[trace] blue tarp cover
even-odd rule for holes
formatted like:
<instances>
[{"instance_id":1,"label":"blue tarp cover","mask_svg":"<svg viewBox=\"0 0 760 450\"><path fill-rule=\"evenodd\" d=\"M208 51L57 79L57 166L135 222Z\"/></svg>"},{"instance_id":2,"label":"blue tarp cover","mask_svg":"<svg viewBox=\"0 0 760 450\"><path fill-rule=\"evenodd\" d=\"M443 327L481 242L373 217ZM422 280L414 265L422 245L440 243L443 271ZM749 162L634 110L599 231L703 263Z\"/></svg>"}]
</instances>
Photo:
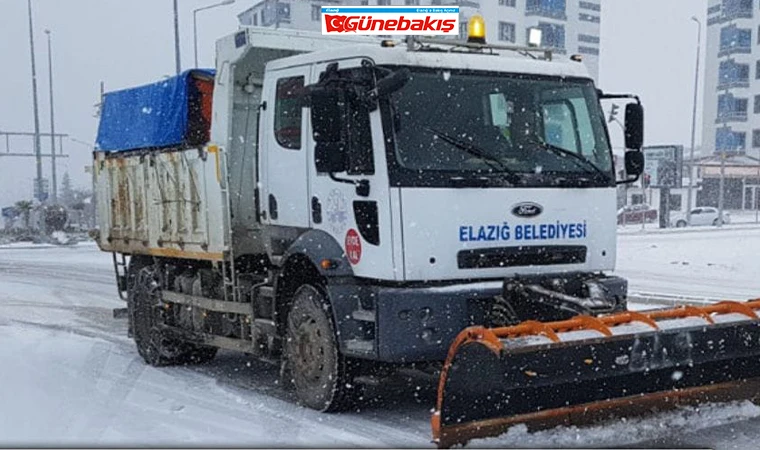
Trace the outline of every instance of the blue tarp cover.
<instances>
[{"instance_id":1,"label":"blue tarp cover","mask_svg":"<svg viewBox=\"0 0 760 450\"><path fill-rule=\"evenodd\" d=\"M214 71L209 69L193 69L171 78L152 84L108 93L104 95L96 144L99 151L119 151L146 148L157 148L183 145L185 141L189 125L188 105L191 98L197 94L197 90L190 77L195 74L214 77Z\"/></svg>"}]
</instances>

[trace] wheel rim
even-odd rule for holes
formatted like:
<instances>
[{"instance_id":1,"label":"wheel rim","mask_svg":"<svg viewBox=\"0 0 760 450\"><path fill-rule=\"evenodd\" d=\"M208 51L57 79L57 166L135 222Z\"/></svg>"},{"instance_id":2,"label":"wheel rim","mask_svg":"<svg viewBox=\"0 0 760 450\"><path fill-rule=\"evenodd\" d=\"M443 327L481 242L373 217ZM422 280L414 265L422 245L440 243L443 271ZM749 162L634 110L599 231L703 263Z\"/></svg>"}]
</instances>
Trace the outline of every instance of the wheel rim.
<instances>
[{"instance_id":1,"label":"wheel rim","mask_svg":"<svg viewBox=\"0 0 760 450\"><path fill-rule=\"evenodd\" d=\"M296 333L295 358L295 363L298 365L297 370L305 379L311 382L317 381L322 378L322 374L324 369L323 359L325 352L322 335L313 318L309 317L310 319L300 325Z\"/></svg>"}]
</instances>

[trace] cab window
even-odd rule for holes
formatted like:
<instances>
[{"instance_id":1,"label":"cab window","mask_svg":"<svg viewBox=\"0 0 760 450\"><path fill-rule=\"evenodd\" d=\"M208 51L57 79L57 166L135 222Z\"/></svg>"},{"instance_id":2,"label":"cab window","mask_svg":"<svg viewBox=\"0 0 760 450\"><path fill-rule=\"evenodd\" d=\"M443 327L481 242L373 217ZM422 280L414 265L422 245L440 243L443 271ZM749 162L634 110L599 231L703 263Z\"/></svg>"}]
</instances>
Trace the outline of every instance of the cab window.
<instances>
[{"instance_id":1,"label":"cab window","mask_svg":"<svg viewBox=\"0 0 760 450\"><path fill-rule=\"evenodd\" d=\"M276 94L274 116L274 134L279 145L287 149L297 150L301 148L302 124L302 96L304 92L305 80L303 76L278 79L276 87Z\"/></svg>"}]
</instances>

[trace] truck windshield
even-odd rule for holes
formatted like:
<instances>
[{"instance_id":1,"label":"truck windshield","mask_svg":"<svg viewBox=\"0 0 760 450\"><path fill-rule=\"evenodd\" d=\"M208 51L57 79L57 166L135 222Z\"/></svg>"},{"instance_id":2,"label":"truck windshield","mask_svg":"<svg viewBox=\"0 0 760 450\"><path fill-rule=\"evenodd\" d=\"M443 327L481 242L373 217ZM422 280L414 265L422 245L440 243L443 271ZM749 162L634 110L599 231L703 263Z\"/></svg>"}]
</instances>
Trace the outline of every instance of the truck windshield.
<instances>
[{"instance_id":1,"label":"truck windshield","mask_svg":"<svg viewBox=\"0 0 760 450\"><path fill-rule=\"evenodd\" d=\"M592 80L441 70L415 70L408 84L393 95L390 102L395 142L392 165L410 180L444 182L451 179L495 178L510 184L534 184L554 186L582 181L589 186L610 186L614 181L612 157L601 111Z\"/></svg>"}]
</instances>

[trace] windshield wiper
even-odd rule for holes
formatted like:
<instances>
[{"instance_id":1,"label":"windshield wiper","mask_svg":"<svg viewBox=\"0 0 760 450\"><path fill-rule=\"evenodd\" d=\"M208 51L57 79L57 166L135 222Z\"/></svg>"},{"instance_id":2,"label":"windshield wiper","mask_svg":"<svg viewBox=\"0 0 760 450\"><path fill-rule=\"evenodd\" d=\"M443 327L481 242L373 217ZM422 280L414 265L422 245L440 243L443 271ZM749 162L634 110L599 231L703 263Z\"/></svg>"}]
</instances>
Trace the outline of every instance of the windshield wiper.
<instances>
[{"instance_id":1,"label":"windshield wiper","mask_svg":"<svg viewBox=\"0 0 760 450\"><path fill-rule=\"evenodd\" d=\"M449 135L431 127L424 127L425 130L434 134L447 143L455 147L481 159L486 164L497 172L507 174L509 183L516 184L519 182L519 177L516 172L509 168L499 159L480 147L473 144Z\"/></svg>"},{"instance_id":2,"label":"windshield wiper","mask_svg":"<svg viewBox=\"0 0 760 450\"><path fill-rule=\"evenodd\" d=\"M559 156L568 156L575 165L586 170L587 173L589 168L594 173L603 177L606 182L610 182L611 178L609 174L605 172L587 159L576 153L558 146L536 139L530 139L535 143L545 149Z\"/></svg>"}]
</instances>

